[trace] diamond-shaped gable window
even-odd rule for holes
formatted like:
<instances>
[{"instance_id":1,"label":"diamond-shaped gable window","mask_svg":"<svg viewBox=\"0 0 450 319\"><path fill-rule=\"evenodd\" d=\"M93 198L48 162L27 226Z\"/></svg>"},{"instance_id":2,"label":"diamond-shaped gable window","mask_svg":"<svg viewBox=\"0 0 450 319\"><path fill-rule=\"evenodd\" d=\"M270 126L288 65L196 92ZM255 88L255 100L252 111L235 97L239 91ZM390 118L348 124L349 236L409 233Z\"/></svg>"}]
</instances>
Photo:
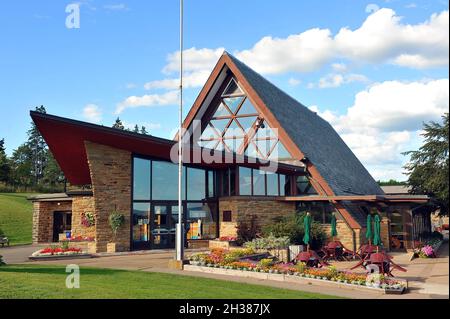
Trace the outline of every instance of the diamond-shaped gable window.
<instances>
[{"instance_id":1,"label":"diamond-shaped gable window","mask_svg":"<svg viewBox=\"0 0 450 319\"><path fill-rule=\"evenodd\" d=\"M241 95L243 95L244 94L242 90L239 87L234 79L231 79L222 96Z\"/></svg>"}]
</instances>

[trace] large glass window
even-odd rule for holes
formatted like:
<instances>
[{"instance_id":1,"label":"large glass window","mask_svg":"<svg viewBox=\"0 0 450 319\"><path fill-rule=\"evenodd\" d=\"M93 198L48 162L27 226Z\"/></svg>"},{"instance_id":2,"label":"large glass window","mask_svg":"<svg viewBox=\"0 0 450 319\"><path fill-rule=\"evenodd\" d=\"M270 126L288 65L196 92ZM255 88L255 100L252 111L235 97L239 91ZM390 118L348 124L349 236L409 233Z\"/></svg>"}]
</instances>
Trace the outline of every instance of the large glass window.
<instances>
[{"instance_id":1,"label":"large glass window","mask_svg":"<svg viewBox=\"0 0 450 319\"><path fill-rule=\"evenodd\" d=\"M310 212L312 217L314 221L324 224L330 224L331 222L332 213L337 211L336 210L333 205L327 202L299 202L297 209L298 212L303 213Z\"/></svg>"},{"instance_id":2,"label":"large glass window","mask_svg":"<svg viewBox=\"0 0 450 319\"><path fill-rule=\"evenodd\" d=\"M193 168L187 168L187 192L188 200L203 200L206 195L206 178L205 174L206 174L205 170Z\"/></svg>"},{"instance_id":3,"label":"large glass window","mask_svg":"<svg viewBox=\"0 0 450 319\"><path fill-rule=\"evenodd\" d=\"M258 196L262 196L266 195L265 182L265 177L266 175L264 171L257 170L253 170L253 195Z\"/></svg>"},{"instance_id":4,"label":"large glass window","mask_svg":"<svg viewBox=\"0 0 450 319\"><path fill-rule=\"evenodd\" d=\"M279 195L278 182L278 174L269 172L266 173L267 183L267 195L270 196L277 196Z\"/></svg>"},{"instance_id":5,"label":"large glass window","mask_svg":"<svg viewBox=\"0 0 450 319\"><path fill-rule=\"evenodd\" d=\"M133 200L150 200L150 189L151 161L139 158L134 158L134 162L133 164L134 168L133 179Z\"/></svg>"},{"instance_id":6,"label":"large glass window","mask_svg":"<svg viewBox=\"0 0 450 319\"><path fill-rule=\"evenodd\" d=\"M297 176L296 181L297 196L298 195L310 195L317 194L317 193L311 184L308 177L303 175L301 176Z\"/></svg>"},{"instance_id":7,"label":"large glass window","mask_svg":"<svg viewBox=\"0 0 450 319\"><path fill-rule=\"evenodd\" d=\"M133 206L133 235L133 241L138 244L141 243L148 242L149 240L150 222L149 217L150 219L150 203L134 203Z\"/></svg>"},{"instance_id":8,"label":"large glass window","mask_svg":"<svg viewBox=\"0 0 450 319\"><path fill-rule=\"evenodd\" d=\"M209 148L221 151L225 151L265 159L276 160L290 160L292 157L278 138L275 128L271 128L267 122L260 117L260 113L250 99L240 87L235 79L231 79L225 90L221 93L213 114L208 123L205 127L200 138L197 142L200 146ZM244 144L244 136L249 143Z\"/></svg>"},{"instance_id":9,"label":"large glass window","mask_svg":"<svg viewBox=\"0 0 450 319\"><path fill-rule=\"evenodd\" d=\"M216 230L217 228L215 212L216 210L215 205L210 204L196 203L187 203L187 239L214 239L216 236Z\"/></svg>"},{"instance_id":10,"label":"large glass window","mask_svg":"<svg viewBox=\"0 0 450 319\"><path fill-rule=\"evenodd\" d=\"M243 167L239 167L239 183L240 195L252 195L252 169Z\"/></svg>"},{"instance_id":11,"label":"large glass window","mask_svg":"<svg viewBox=\"0 0 450 319\"><path fill-rule=\"evenodd\" d=\"M152 200L178 200L178 165L168 162L158 161L152 161ZM183 198L185 200L185 178L183 178L182 182Z\"/></svg>"}]
</instances>

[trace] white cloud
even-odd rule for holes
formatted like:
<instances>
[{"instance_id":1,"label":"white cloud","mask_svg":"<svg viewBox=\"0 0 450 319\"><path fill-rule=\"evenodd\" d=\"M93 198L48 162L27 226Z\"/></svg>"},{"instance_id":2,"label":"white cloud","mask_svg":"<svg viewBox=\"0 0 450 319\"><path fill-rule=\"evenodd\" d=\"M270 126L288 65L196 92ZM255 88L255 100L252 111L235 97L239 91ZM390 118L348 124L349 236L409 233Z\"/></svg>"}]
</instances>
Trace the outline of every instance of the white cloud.
<instances>
[{"instance_id":1,"label":"white cloud","mask_svg":"<svg viewBox=\"0 0 450 319\"><path fill-rule=\"evenodd\" d=\"M333 40L331 36L331 31L327 29L322 29L314 28L295 35L291 35L286 38L275 38L268 36L263 38L254 45L253 48L236 53L236 56L245 63L262 73L269 74L278 74L288 72L309 72L318 69L332 58L333 52Z\"/></svg>"},{"instance_id":2,"label":"white cloud","mask_svg":"<svg viewBox=\"0 0 450 319\"><path fill-rule=\"evenodd\" d=\"M317 87L322 88L336 88L341 86L345 84L356 82L362 82L364 83L370 81L366 76L359 74L342 74L332 73L320 78L317 84L310 83L307 88L313 88Z\"/></svg>"},{"instance_id":3,"label":"white cloud","mask_svg":"<svg viewBox=\"0 0 450 319\"><path fill-rule=\"evenodd\" d=\"M99 107L100 106L98 106L94 104L89 104L85 106L83 110L83 118L91 122L98 123L101 121L102 117L102 113Z\"/></svg>"},{"instance_id":4,"label":"white cloud","mask_svg":"<svg viewBox=\"0 0 450 319\"><path fill-rule=\"evenodd\" d=\"M301 80L300 80L296 78L291 77L290 79L289 77L288 84L291 86L297 86L301 84Z\"/></svg>"},{"instance_id":5,"label":"white cloud","mask_svg":"<svg viewBox=\"0 0 450 319\"><path fill-rule=\"evenodd\" d=\"M156 94L140 96L131 96L127 98L123 101L118 104L115 113L118 114L122 113L126 109L130 108L145 107L149 107L160 106L173 105L177 103L179 98L178 91L169 91L163 94Z\"/></svg>"},{"instance_id":6,"label":"white cloud","mask_svg":"<svg viewBox=\"0 0 450 319\"><path fill-rule=\"evenodd\" d=\"M120 4L108 4L103 6L103 8L109 11L128 11L129 9L127 5L123 3L118 3Z\"/></svg>"},{"instance_id":7,"label":"white cloud","mask_svg":"<svg viewBox=\"0 0 450 319\"><path fill-rule=\"evenodd\" d=\"M183 51L184 71L189 72L203 70L207 70L211 71L215 65L222 54L225 50L224 48L210 49L205 48L201 49L197 49L194 47ZM171 74L179 71L180 67L180 51L169 54L167 60L167 64L162 71L167 74Z\"/></svg>"},{"instance_id":8,"label":"white cloud","mask_svg":"<svg viewBox=\"0 0 450 319\"><path fill-rule=\"evenodd\" d=\"M444 78L439 80L426 80L419 82L410 82L388 81L372 85L367 89L356 94L354 104L347 110L346 114L339 116L328 110L321 112L317 106L310 107L310 109L331 123L347 144L368 169L376 179L386 180L391 178L404 179L402 167L407 159L401 153L410 150L417 149L423 122L439 121L441 116L449 110L449 80ZM385 165L390 168L383 171Z\"/></svg>"},{"instance_id":9,"label":"white cloud","mask_svg":"<svg viewBox=\"0 0 450 319\"><path fill-rule=\"evenodd\" d=\"M307 72L316 70L335 58L347 59L355 62L376 63L392 63L403 67L418 68L424 68L448 65L449 43L449 20L448 11L444 11L438 14L433 14L429 20L415 25L403 24L400 17L392 9L382 8L369 15L359 28L352 30L347 27L342 28L334 37L329 29L310 29L298 34L291 35L286 38L275 38L268 36L261 39L250 49L236 52L236 56L259 72L266 74L277 74L289 72ZM336 63L335 67L339 67Z\"/></svg>"},{"instance_id":10,"label":"white cloud","mask_svg":"<svg viewBox=\"0 0 450 319\"><path fill-rule=\"evenodd\" d=\"M203 86L206 82L212 70L199 70L188 74L183 77L183 86L186 88L192 88L199 87ZM179 88L180 82L179 78L174 78L172 79L167 79L148 82L144 86L145 90L158 89L162 89L173 90Z\"/></svg>"},{"instance_id":11,"label":"white cloud","mask_svg":"<svg viewBox=\"0 0 450 319\"><path fill-rule=\"evenodd\" d=\"M402 18L396 15L395 10L384 8L375 12L368 17L361 27L353 31L348 28L342 28L335 37L335 41L337 53L347 58L354 60L374 63L387 62L415 68L423 67L424 65L431 66L448 65L449 41L449 20L448 11L444 11L439 14L433 14L429 20L415 25L403 24L401 22ZM409 62L400 56L415 56L415 59L409 59ZM421 61L420 65L414 64L418 59Z\"/></svg>"},{"instance_id":12,"label":"white cloud","mask_svg":"<svg viewBox=\"0 0 450 319\"><path fill-rule=\"evenodd\" d=\"M333 71L340 73L343 73L348 71L348 68L346 64L342 63L334 63L330 66L332 66Z\"/></svg>"}]
</instances>

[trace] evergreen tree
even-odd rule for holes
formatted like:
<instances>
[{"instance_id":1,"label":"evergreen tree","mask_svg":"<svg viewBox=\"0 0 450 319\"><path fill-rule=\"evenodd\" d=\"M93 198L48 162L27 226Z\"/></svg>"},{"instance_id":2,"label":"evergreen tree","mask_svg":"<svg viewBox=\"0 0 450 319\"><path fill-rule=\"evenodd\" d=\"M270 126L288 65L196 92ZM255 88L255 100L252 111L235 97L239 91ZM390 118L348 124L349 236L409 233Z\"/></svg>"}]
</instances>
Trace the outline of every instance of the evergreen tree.
<instances>
[{"instance_id":1,"label":"evergreen tree","mask_svg":"<svg viewBox=\"0 0 450 319\"><path fill-rule=\"evenodd\" d=\"M64 183L65 177L58 164L52 154L50 150L47 150L46 155L46 162L47 162L46 166L44 170L44 176L43 181L45 185L51 186L53 187L58 186L62 186Z\"/></svg>"},{"instance_id":2,"label":"evergreen tree","mask_svg":"<svg viewBox=\"0 0 450 319\"><path fill-rule=\"evenodd\" d=\"M133 130L134 133L139 133L139 128L137 124L136 124Z\"/></svg>"},{"instance_id":3,"label":"evergreen tree","mask_svg":"<svg viewBox=\"0 0 450 319\"><path fill-rule=\"evenodd\" d=\"M10 164L11 170L9 179L11 184L16 187L20 186L27 187L31 187L34 183L34 177L31 173L33 168L32 157L32 152L27 143L24 143L15 150L14 151L10 160Z\"/></svg>"},{"instance_id":4,"label":"evergreen tree","mask_svg":"<svg viewBox=\"0 0 450 319\"><path fill-rule=\"evenodd\" d=\"M31 169L31 174L34 180L33 184L38 185L43 177L44 171L47 161L47 146L42 136L35 125L32 121L31 125L31 129L27 132L28 136L28 140L26 144L30 152L30 158L32 166ZM46 110L44 106L36 107L36 112L46 113Z\"/></svg>"},{"instance_id":5,"label":"evergreen tree","mask_svg":"<svg viewBox=\"0 0 450 319\"><path fill-rule=\"evenodd\" d=\"M146 135L148 135L148 133L144 125L143 127L142 125L140 133Z\"/></svg>"},{"instance_id":6,"label":"evergreen tree","mask_svg":"<svg viewBox=\"0 0 450 319\"><path fill-rule=\"evenodd\" d=\"M119 117L118 117L115 122L113 126L112 127L117 129L124 130L125 128L122 122Z\"/></svg>"},{"instance_id":7,"label":"evergreen tree","mask_svg":"<svg viewBox=\"0 0 450 319\"><path fill-rule=\"evenodd\" d=\"M441 214L448 214L449 196L449 115L447 112L442 118L443 124L432 122L424 125L424 131L423 135L425 139L424 144L416 151L411 151L404 154L410 156L410 161L405 167L408 173L408 183L412 188L412 193L417 194L426 194L436 199L441 209Z\"/></svg>"},{"instance_id":8,"label":"evergreen tree","mask_svg":"<svg viewBox=\"0 0 450 319\"><path fill-rule=\"evenodd\" d=\"M4 139L1 139L0 142L0 182L2 182L7 183L9 178L10 171L10 167L8 159L6 153L6 151L4 143Z\"/></svg>"}]
</instances>

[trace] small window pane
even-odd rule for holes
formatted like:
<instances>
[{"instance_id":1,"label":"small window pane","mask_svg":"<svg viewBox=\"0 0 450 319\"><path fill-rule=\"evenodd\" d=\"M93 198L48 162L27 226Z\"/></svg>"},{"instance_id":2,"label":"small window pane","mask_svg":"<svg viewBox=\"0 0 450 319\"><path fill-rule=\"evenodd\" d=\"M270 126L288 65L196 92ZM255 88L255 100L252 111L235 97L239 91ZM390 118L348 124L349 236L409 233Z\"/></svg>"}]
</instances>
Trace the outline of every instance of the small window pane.
<instances>
[{"instance_id":1,"label":"small window pane","mask_svg":"<svg viewBox=\"0 0 450 319\"><path fill-rule=\"evenodd\" d=\"M149 236L150 222L149 218L150 214L150 203L133 203L133 232L132 236L134 242L145 242L149 241Z\"/></svg>"},{"instance_id":2,"label":"small window pane","mask_svg":"<svg viewBox=\"0 0 450 319\"><path fill-rule=\"evenodd\" d=\"M203 200L206 194L206 190L205 171L201 169L191 168L187 168L187 177L188 181L187 186L187 192L188 200Z\"/></svg>"},{"instance_id":3,"label":"small window pane","mask_svg":"<svg viewBox=\"0 0 450 319\"><path fill-rule=\"evenodd\" d=\"M215 195L215 176L214 171L208 171L208 197L214 197Z\"/></svg>"},{"instance_id":4,"label":"small window pane","mask_svg":"<svg viewBox=\"0 0 450 319\"><path fill-rule=\"evenodd\" d=\"M281 174L279 175L280 191L280 196L286 196L285 186L286 184L286 176Z\"/></svg>"},{"instance_id":5,"label":"small window pane","mask_svg":"<svg viewBox=\"0 0 450 319\"><path fill-rule=\"evenodd\" d=\"M278 196L278 176L276 173L266 172L267 184L267 195L270 196Z\"/></svg>"},{"instance_id":6,"label":"small window pane","mask_svg":"<svg viewBox=\"0 0 450 319\"><path fill-rule=\"evenodd\" d=\"M266 195L265 182L265 172L260 170L253 170L253 195L258 196L262 196Z\"/></svg>"},{"instance_id":7,"label":"small window pane","mask_svg":"<svg viewBox=\"0 0 450 319\"><path fill-rule=\"evenodd\" d=\"M223 100L230 109L233 114L236 113L237 110L244 98L245 97L233 97L231 98L224 98Z\"/></svg>"},{"instance_id":8,"label":"small window pane","mask_svg":"<svg viewBox=\"0 0 450 319\"><path fill-rule=\"evenodd\" d=\"M220 103L220 104L213 117L230 116L232 115L228 110L223 104L224 103Z\"/></svg>"},{"instance_id":9,"label":"small window pane","mask_svg":"<svg viewBox=\"0 0 450 319\"><path fill-rule=\"evenodd\" d=\"M239 94L243 94L242 90L241 90L237 84L234 79L231 79L231 80L224 92L223 95L230 95Z\"/></svg>"},{"instance_id":10,"label":"small window pane","mask_svg":"<svg viewBox=\"0 0 450 319\"><path fill-rule=\"evenodd\" d=\"M204 204L200 203L188 203L187 206L187 239L191 240L202 239L214 239L216 236L217 223L216 222L217 217L216 209L217 209L215 205Z\"/></svg>"},{"instance_id":11,"label":"small window pane","mask_svg":"<svg viewBox=\"0 0 450 319\"><path fill-rule=\"evenodd\" d=\"M231 139L228 139L224 140L224 143L228 146L231 151L231 152L235 153L238 151L242 144L244 140L243 138L235 138Z\"/></svg>"},{"instance_id":12,"label":"small window pane","mask_svg":"<svg viewBox=\"0 0 450 319\"><path fill-rule=\"evenodd\" d=\"M253 125L256 121L257 118L255 117L243 117L241 118L237 118L238 121L242 127L245 131L247 134L253 126Z\"/></svg>"},{"instance_id":13,"label":"small window pane","mask_svg":"<svg viewBox=\"0 0 450 319\"><path fill-rule=\"evenodd\" d=\"M151 169L150 162L151 161L139 158L134 158L133 184L133 200L150 200L150 179Z\"/></svg>"},{"instance_id":14,"label":"small window pane","mask_svg":"<svg viewBox=\"0 0 450 319\"><path fill-rule=\"evenodd\" d=\"M220 134L220 132L218 133L209 125L207 125L203 132L201 136L201 139L204 140L215 138L218 138Z\"/></svg>"},{"instance_id":15,"label":"small window pane","mask_svg":"<svg viewBox=\"0 0 450 319\"><path fill-rule=\"evenodd\" d=\"M212 120L211 123L218 132L220 136L222 135L225 129L229 122L229 120L227 119L223 119L219 120Z\"/></svg>"},{"instance_id":16,"label":"small window pane","mask_svg":"<svg viewBox=\"0 0 450 319\"><path fill-rule=\"evenodd\" d=\"M251 195L251 191L252 175L251 177L252 170L248 168L243 167L239 167L239 183L240 195L244 195L243 196L247 195Z\"/></svg>"},{"instance_id":17,"label":"small window pane","mask_svg":"<svg viewBox=\"0 0 450 319\"><path fill-rule=\"evenodd\" d=\"M247 98L242 105L237 115L239 116L247 114L258 114L258 113L254 107L253 105L248 98Z\"/></svg>"}]
</instances>

